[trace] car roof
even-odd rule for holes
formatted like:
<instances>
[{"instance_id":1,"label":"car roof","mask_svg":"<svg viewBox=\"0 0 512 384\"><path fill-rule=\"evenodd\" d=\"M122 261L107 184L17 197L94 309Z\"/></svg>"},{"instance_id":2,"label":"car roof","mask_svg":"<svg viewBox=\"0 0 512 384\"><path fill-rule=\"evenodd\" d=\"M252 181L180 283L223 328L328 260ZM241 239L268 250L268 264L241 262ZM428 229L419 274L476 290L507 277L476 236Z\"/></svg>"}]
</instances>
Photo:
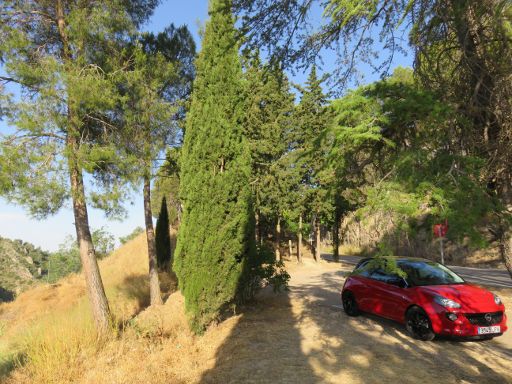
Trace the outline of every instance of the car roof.
<instances>
[{"instance_id":1,"label":"car roof","mask_svg":"<svg viewBox=\"0 0 512 384\"><path fill-rule=\"evenodd\" d=\"M383 260L384 259L392 258L398 261L406 261L404 262L410 261L435 262L434 260L430 260L425 258L414 257L402 256L382 256ZM372 256L370 257L366 257L361 259L357 264L358 265L362 264L362 263L376 258L376 256Z\"/></svg>"}]
</instances>

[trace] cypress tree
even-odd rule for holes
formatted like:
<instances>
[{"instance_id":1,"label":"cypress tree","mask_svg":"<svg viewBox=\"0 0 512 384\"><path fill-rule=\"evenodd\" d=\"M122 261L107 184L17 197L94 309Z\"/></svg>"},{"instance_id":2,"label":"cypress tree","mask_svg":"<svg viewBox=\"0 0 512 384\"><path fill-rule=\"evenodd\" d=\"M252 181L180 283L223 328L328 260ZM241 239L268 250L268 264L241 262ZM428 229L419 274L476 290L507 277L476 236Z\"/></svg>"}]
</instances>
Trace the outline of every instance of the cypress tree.
<instances>
[{"instance_id":1,"label":"cypress tree","mask_svg":"<svg viewBox=\"0 0 512 384\"><path fill-rule=\"evenodd\" d=\"M171 253L171 242L169 230L169 218L166 199L165 196L162 199L160 210L156 225L156 232L155 239L156 245L157 263L159 270L166 270L170 267L172 258Z\"/></svg>"},{"instance_id":2,"label":"cypress tree","mask_svg":"<svg viewBox=\"0 0 512 384\"><path fill-rule=\"evenodd\" d=\"M244 290L247 285L251 258L254 252L254 224L252 218L251 193L249 183L251 167L248 143L244 136L243 119L243 91L242 72L230 0L211 0L210 5L210 20L206 25L202 47L196 63L196 74L181 159L180 194L183 206L183 213L174 260L174 269L178 277L180 288L185 297L187 311L192 329L196 332L202 332L208 324L217 319L234 303L240 302L244 297Z\"/></svg>"}]
</instances>

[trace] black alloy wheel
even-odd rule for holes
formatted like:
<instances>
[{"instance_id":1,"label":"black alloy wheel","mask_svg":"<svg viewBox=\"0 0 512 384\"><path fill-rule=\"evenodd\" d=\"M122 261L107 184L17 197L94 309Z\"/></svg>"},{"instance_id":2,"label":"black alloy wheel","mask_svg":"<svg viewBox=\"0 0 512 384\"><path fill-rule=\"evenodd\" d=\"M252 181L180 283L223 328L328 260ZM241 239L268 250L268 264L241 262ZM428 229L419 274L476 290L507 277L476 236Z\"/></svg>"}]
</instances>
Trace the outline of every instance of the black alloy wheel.
<instances>
[{"instance_id":1,"label":"black alloy wheel","mask_svg":"<svg viewBox=\"0 0 512 384\"><path fill-rule=\"evenodd\" d=\"M425 341L429 341L434 340L435 334L432 328L431 322L428 316L424 311L424 310L418 307L412 307L407 311L406 316L406 328L409 334L414 338Z\"/></svg>"},{"instance_id":2,"label":"black alloy wheel","mask_svg":"<svg viewBox=\"0 0 512 384\"><path fill-rule=\"evenodd\" d=\"M343 309L348 316L358 316L359 314L359 310L354 296L350 291L349 293L348 291L343 293L342 298Z\"/></svg>"}]
</instances>

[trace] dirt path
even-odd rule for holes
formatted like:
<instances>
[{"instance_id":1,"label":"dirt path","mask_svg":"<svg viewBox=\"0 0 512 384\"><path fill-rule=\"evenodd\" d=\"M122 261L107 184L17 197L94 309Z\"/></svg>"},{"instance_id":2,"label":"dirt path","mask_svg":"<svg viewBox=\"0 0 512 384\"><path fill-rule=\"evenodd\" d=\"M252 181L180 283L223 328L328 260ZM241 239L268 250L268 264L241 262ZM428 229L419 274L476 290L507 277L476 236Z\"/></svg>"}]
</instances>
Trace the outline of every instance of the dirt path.
<instances>
[{"instance_id":1,"label":"dirt path","mask_svg":"<svg viewBox=\"0 0 512 384\"><path fill-rule=\"evenodd\" d=\"M366 315L355 318L348 318L339 307L339 294L345 274L351 267L340 268L339 264L323 262L316 265L310 262L301 267L291 266L290 293L277 296L269 295L262 298L263 305L244 314L216 354L214 367L204 373L200 382L205 383L394 383L512 383L511 361L512 357L512 342L509 335L487 342L456 342L448 340L438 340L431 342L420 342L410 338L400 324ZM512 308L509 289L506 303Z\"/></svg>"}]
</instances>

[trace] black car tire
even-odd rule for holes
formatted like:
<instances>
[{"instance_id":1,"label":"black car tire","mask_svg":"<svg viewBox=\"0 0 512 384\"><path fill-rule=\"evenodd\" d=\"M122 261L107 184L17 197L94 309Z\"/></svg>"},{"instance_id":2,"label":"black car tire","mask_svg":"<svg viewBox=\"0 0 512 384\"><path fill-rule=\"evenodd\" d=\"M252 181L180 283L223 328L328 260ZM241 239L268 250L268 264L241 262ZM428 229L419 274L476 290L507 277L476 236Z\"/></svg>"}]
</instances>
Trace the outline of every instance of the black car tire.
<instances>
[{"instance_id":1,"label":"black car tire","mask_svg":"<svg viewBox=\"0 0 512 384\"><path fill-rule=\"evenodd\" d=\"M424 341L430 341L435 338L435 334L432 328L431 322L428 316L424 310L419 307L412 307L407 311L405 319L406 328L408 332L413 338L418 339Z\"/></svg>"},{"instance_id":2,"label":"black car tire","mask_svg":"<svg viewBox=\"0 0 512 384\"><path fill-rule=\"evenodd\" d=\"M360 313L357 303L354 296L352 292L347 291L342 294L342 300L343 308L345 312L348 316L353 316L351 317L358 316Z\"/></svg>"}]
</instances>

